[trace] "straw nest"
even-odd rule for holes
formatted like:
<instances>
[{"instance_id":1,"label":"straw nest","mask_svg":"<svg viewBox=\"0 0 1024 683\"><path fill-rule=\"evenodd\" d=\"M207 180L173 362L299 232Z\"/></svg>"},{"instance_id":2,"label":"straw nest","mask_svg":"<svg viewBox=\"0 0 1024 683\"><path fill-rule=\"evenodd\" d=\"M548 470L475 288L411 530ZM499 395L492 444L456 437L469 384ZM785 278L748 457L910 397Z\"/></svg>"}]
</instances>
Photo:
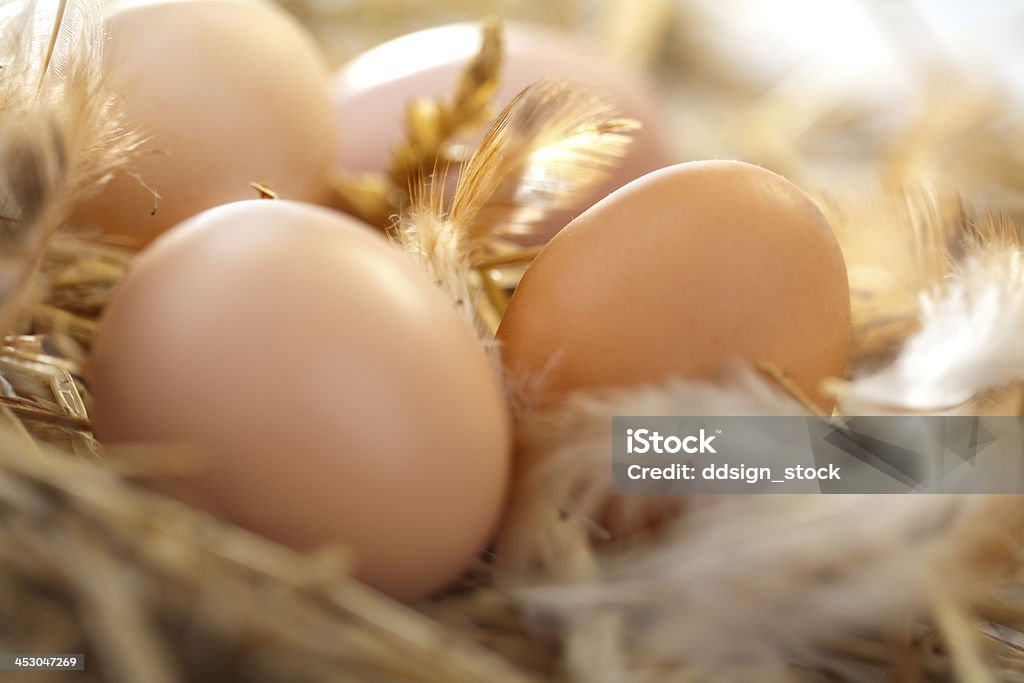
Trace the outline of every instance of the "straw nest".
<instances>
[{"instance_id":1,"label":"straw nest","mask_svg":"<svg viewBox=\"0 0 1024 683\"><path fill-rule=\"evenodd\" d=\"M581 395L550 413L521 413L517 439L544 454L551 465L517 487L508 522L495 547L450 590L420 605L400 605L348 577L344 549L300 555L133 483L136 475L161 467L158 453L106 453L90 434L88 392L80 374L104 304L131 263L132 252L65 226L66 207L128 159L138 140L118 125L117 105L96 67L100 32L96 2L62 2L41 45L27 29L50 4L0 2L5 69L0 89L0 280L5 337L0 364L0 651L86 653L88 665L78 680L161 683L175 681L634 681L1024 680L1024 657L1015 628L1024 628L1024 578L1020 564L1024 502L1018 497L731 497L691 503L683 516L657 532L608 542L596 537L587 503L605 494L593 473L607 464L606 417L616 414L807 414L814 409L789 391L784 377L740 366L714 384L679 381L611 395ZM1021 237L1024 128L999 94L959 81L956 101L922 99L921 115L894 129L871 127L873 113L793 88L762 95L730 89L731 115L688 115L701 140L728 140L732 154L771 166L816 193L839 235L849 262L854 320L849 376L837 383L841 413L1019 412L1024 368L1024 256ZM464 170L450 205L416 172L391 234L451 293L486 344L517 272L532 255L501 239L526 223L535 195L509 210L508 194L542 157L581 190L620 154L631 127L590 94L550 82L533 88L502 114ZM692 62L666 3L624 3L616 52L699 80L700 65ZM873 133L856 177L823 186L807 138L846 140L867 130ZM481 121L497 53L484 50L450 102L452 121ZM391 178L337 180L340 197L378 215ZM427 165L433 161L411 136L404 153ZM325 31L315 3L290 3ZM786 126L798 111L802 135Z\"/></svg>"}]
</instances>

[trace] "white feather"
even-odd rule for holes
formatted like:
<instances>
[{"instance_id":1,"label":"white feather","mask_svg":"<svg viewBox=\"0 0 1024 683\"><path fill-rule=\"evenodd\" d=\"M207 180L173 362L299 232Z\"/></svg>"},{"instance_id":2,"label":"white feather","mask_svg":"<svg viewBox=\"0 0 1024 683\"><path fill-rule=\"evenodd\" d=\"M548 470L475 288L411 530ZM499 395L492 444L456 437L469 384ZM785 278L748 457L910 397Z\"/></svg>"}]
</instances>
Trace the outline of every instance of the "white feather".
<instances>
[{"instance_id":1,"label":"white feather","mask_svg":"<svg viewBox=\"0 0 1024 683\"><path fill-rule=\"evenodd\" d=\"M516 425L517 470L511 497L512 503L498 541L497 562L502 571L515 573L532 566L557 573L564 557L575 552L572 538L566 548L565 525L570 524L586 535L596 529L595 518L602 517L601 524L614 535L643 525L643 520L675 512L675 505L683 500L680 496L616 495L612 506L607 505L611 491L611 417L618 415L807 415L806 409L765 378L746 366L736 365L729 368L718 383L672 379L662 384L598 394L577 393L554 409L534 411L524 407ZM529 396L517 396L515 400L529 406ZM524 391L537 390L536 383Z\"/></svg>"},{"instance_id":2,"label":"white feather","mask_svg":"<svg viewBox=\"0 0 1024 683\"><path fill-rule=\"evenodd\" d=\"M946 600L965 600L993 571L987 553L1020 533L1020 499L1008 497L920 496L765 496L736 496L690 514L658 542L602 556L589 578L574 574L572 582L555 580L519 588L520 605L539 623L558 624L564 639L593 643L594 623L617 623L614 642L602 646L630 653L621 671L576 671L576 680L649 680L642 676L684 665L696 670L711 669L723 674L731 667L781 667L795 662L826 667L837 659L836 645L853 634L884 640L902 632L908 624L928 618L934 596L940 592ZM599 652L592 652L588 661L603 661Z\"/></svg>"},{"instance_id":3,"label":"white feather","mask_svg":"<svg viewBox=\"0 0 1024 683\"><path fill-rule=\"evenodd\" d=\"M659 672L677 670L731 672L740 680L764 680L769 671L784 672L794 662L828 668L837 661L836 646L855 633L883 641L916 620L927 620L936 594L954 602L966 597L998 564L1001 550L1013 546L1024 522L1019 496L832 496L826 495L610 496L610 422L613 415L807 415L806 409L752 369L736 367L716 384L675 379L662 385L598 395L580 393L558 408L522 413L517 438L518 473L505 526L499 536L495 557L497 584L514 593L529 622L543 625L561 641L570 681L660 680ZM596 544L595 520L608 524L609 502L614 499L626 533L612 544ZM653 512L664 518L664 507L674 502L675 521L663 522L655 543L636 521ZM780 458L805 444L765 440L763 456ZM863 667L863 674L877 678L883 671L881 663ZM848 673L858 668L846 662L842 669Z\"/></svg>"},{"instance_id":4,"label":"white feather","mask_svg":"<svg viewBox=\"0 0 1024 683\"><path fill-rule=\"evenodd\" d=\"M843 414L890 409L921 411L945 411L965 403L983 392L1024 380L1024 260L1020 246L994 240L988 246L978 247L951 273L940 290L923 293L920 298L921 326L892 363L877 371L855 379L845 390L840 409Z\"/></svg>"}]
</instances>

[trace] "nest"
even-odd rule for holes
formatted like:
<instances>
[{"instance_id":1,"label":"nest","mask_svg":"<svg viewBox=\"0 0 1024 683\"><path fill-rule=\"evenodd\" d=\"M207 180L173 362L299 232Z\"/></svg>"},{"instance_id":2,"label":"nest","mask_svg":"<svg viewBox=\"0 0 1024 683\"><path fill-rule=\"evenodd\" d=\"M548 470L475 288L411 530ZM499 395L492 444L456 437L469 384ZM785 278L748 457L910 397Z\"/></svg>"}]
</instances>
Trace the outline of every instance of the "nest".
<instances>
[{"instance_id":1,"label":"nest","mask_svg":"<svg viewBox=\"0 0 1024 683\"><path fill-rule=\"evenodd\" d=\"M88 390L80 375L103 306L133 260L131 250L64 227L67 206L129 159L138 140L118 126L117 108L95 65L99 26L90 3L59 2L50 40L40 47L12 40L0 93L0 223L3 238L0 377L0 651L86 653L84 680L160 683L176 681L765 681L1011 681L1024 679L1024 575L1021 571L1024 500L1017 496L841 497L738 497L693 500L678 521L613 542L597 540L586 502L604 495L592 472L607 466L606 419L615 414L809 414L813 411L780 375L740 366L714 384L679 381L611 395L581 395L552 412L523 413L517 439L543 454L550 466L515 489L510 521L495 547L450 590L414 606L399 604L350 577L344 548L300 555L134 482L158 466L152 453L107 454L90 434ZM1024 127L999 98L958 81L963 96L881 135L866 110L834 120L836 102L785 92L729 92L734 114L690 121L709 140L730 140L738 156L772 167L814 191L839 235L850 269L854 324L849 373L836 384L841 413L1020 413L1024 360L1017 341L1024 330L1024 255L1020 221L1022 164L1006 151L1024 145ZM450 158L463 169L450 204L422 171L446 152L409 136L389 177L336 179L339 199L370 220L388 224L394 239L443 285L486 346L521 266L535 253L503 239L531 221L531 207L552 205L552 196L514 192L542 155L559 186L585 188L620 154L631 127L590 93L542 82L501 113L472 159ZM492 23L480 54L426 138L443 141L467 125L487 125L501 30ZM652 3L648 13L614 7L628 19L615 50L659 69L699 75L685 50L654 50L670 34L667 3ZM864 130L877 131L856 178L821 186L809 138L849 140ZM1 14L5 37L25 35L38 6ZM291 2L291 6L324 31L317 4ZM790 136L785 123L797 111L809 133ZM545 3L552 15L569 16L568 3Z\"/></svg>"}]
</instances>

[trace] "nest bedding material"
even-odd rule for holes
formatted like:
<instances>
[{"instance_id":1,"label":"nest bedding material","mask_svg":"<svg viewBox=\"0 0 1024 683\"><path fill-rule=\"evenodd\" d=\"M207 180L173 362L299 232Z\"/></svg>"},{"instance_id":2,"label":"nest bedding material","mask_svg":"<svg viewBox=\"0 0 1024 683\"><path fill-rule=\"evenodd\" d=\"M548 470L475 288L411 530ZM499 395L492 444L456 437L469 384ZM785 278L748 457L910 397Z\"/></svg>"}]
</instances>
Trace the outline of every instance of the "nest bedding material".
<instances>
[{"instance_id":1,"label":"nest bedding material","mask_svg":"<svg viewBox=\"0 0 1024 683\"><path fill-rule=\"evenodd\" d=\"M103 306L133 255L98 238L58 231L75 196L129 159L135 138L118 127L117 107L95 67L99 3L59 3L52 38L40 47L7 40L3 49L44 59L8 59L2 96L3 215L16 218L4 232L7 336L0 354L0 621L0 650L85 653L88 665L77 679L104 681L598 681L1004 681L1024 680L1019 633L1024 626L1020 536L1024 507L1020 497L736 497L687 501L687 515L660 530L611 542L596 540L591 508L606 484L593 474L607 459L604 429L609 414L805 414L809 410L772 379L745 367L716 385L678 381L608 396L581 396L554 412L522 411L519 437L550 454L549 467L521 482L508 526L495 547L449 591L421 605L402 606L348 577L349 559L341 548L303 556L133 483L138 474L176 465L173 453L105 453L90 435L88 391L80 371ZM1021 245L1012 209L1000 220L989 219L1002 205L977 204L965 193L934 190L944 167L925 164L978 121L969 117L881 160L882 188L823 196L849 261L855 313L853 372L838 389L847 411L975 409L997 390L1014 391L1024 375L1016 347L1023 319ZM458 300L480 302L466 314L485 340L502 303L501 292L481 292L480 272L529 260L469 230L486 199L462 186L473 212L445 214L428 191L416 198L395 239L420 258ZM490 142L507 150L511 133L525 162L500 166L478 161L476 189L523 177L537 133L518 130L511 114ZM962 188L1006 187L1006 165L974 156ZM21 35L15 19L51 7L5 1L4 36ZM795 148L776 159L789 163L794 179L811 177ZM773 110L751 108L758 117L782 116L794 103L772 99ZM558 145L573 128L541 145ZM990 125L1006 112L988 112Z\"/></svg>"}]
</instances>

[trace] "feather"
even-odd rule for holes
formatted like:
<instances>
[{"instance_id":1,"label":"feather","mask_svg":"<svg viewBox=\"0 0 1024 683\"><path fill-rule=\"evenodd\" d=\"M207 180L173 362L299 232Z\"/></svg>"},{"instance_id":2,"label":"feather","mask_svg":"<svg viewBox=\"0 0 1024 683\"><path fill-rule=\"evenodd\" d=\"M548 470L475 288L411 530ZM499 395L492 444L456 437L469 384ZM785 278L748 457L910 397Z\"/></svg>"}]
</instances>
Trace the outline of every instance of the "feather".
<instances>
[{"instance_id":1,"label":"feather","mask_svg":"<svg viewBox=\"0 0 1024 683\"><path fill-rule=\"evenodd\" d=\"M946 411L963 405L985 392L1024 380L1024 347L1019 343L1024 330L1024 250L1009 223L994 221L982 230L942 284L920 294L920 329L910 337L897 357L883 368L856 378L841 391L841 413L852 414L869 410Z\"/></svg>"},{"instance_id":2,"label":"feather","mask_svg":"<svg viewBox=\"0 0 1024 683\"><path fill-rule=\"evenodd\" d=\"M4 76L0 88L0 332L8 332L31 290L26 287L47 238L62 224L75 202L103 182L130 157L138 138L123 128L113 93L107 88L103 68L103 8L101 0L59 0L55 2L0 0L0 59Z\"/></svg>"},{"instance_id":3,"label":"feather","mask_svg":"<svg viewBox=\"0 0 1024 683\"><path fill-rule=\"evenodd\" d=\"M495 234L514 234L528 231L529 225L542 219L548 212L574 205L582 193L601 180L628 149L631 139L629 133L639 128L637 121L616 118L613 107L604 99L581 85L546 79L527 88L507 107L488 132L458 180L451 208L451 218L474 242Z\"/></svg>"},{"instance_id":4,"label":"feather","mask_svg":"<svg viewBox=\"0 0 1024 683\"><path fill-rule=\"evenodd\" d=\"M481 275L475 271L476 262L493 251L497 234L513 230L542 217L548 211L568 205L594 183L600 181L630 143L627 132L636 128L635 122L614 118L611 106L581 86L546 79L529 87L510 103L494 123L459 176L449 210L445 211L444 180L447 169L436 169L413 188L409 208L402 214L392 233L396 242L445 290L477 332L484 346L490 346L492 334L475 310Z\"/></svg>"},{"instance_id":5,"label":"feather","mask_svg":"<svg viewBox=\"0 0 1024 683\"><path fill-rule=\"evenodd\" d=\"M765 668L780 671L794 662L830 669L859 638L887 642L908 623L927 620L938 600L964 604L977 586L1000 571L1024 524L1024 511L1017 496L876 496L850 495L616 496L618 521L629 532L611 543L600 543L595 520L609 527L611 417L615 415L807 415L805 408L749 367L735 366L716 383L672 380L661 385L599 394L578 393L557 407L531 410L528 389L517 432L517 464L510 507L496 544L494 576L498 586L512 594L528 623L541 625L560 640L571 680L659 680L653 670L758 671L758 676L736 680L762 680ZM654 539L635 522L663 512L675 500ZM782 457L802 444L764 440L765 458ZM876 674L886 666L885 654L867 668Z\"/></svg>"},{"instance_id":6,"label":"feather","mask_svg":"<svg viewBox=\"0 0 1024 683\"><path fill-rule=\"evenodd\" d=\"M654 543L625 547L594 557L591 576L556 577L516 587L520 606L534 623L552 624L565 642L589 643L590 651L577 654L575 680L659 680L641 677L647 672L684 666L697 670L778 669L793 663L830 669L857 638L891 642L910 623L927 621L937 602L966 603L1001 572L1000 558L992 549L1012 546L1022 524L1019 496L772 496L734 496L690 513ZM619 671L595 671L591 663L606 661L599 647L628 653ZM614 623L612 640L594 641L594 625ZM875 663L877 675L887 666L884 653ZM765 680L759 675L738 680Z\"/></svg>"},{"instance_id":7,"label":"feather","mask_svg":"<svg viewBox=\"0 0 1024 683\"><path fill-rule=\"evenodd\" d=\"M443 206L443 188L425 180L419 187L414 188L409 209L399 220L395 235L398 244L415 259L432 280L437 283L458 308L465 318L479 333L482 341L487 337L476 316L471 297L472 270L463 236L452 222L446 219Z\"/></svg>"},{"instance_id":8,"label":"feather","mask_svg":"<svg viewBox=\"0 0 1024 683\"><path fill-rule=\"evenodd\" d=\"M577 535L585 536L597 530L595 520L600 517L604 530L616 535L636 529L648 519L674 513L671 503L682 500L675 495L664 498L646 495L616 496L610 508L611 417L618 415L808 415L804 407L752 369L738 364L726 371L720 384L672 379L660 385L599 393L578 392L554 408L531 409L529 396L537 384L513 393L514 401L519 403L516 436L517 463L513 481L512 503L498 541L497 562L502 571L517 572L534 566L557 574L565 556L571 555L579 539L566 537L566 524L573 525Z\"/></svg>"},{"instance_id":9,"label":"feather","mask_svg":"<svg viewBox=\"0 0 1024 683\"><path fill-rule=\"evenodd\" d=\"M826 196L818 196L818 202L836 233L846 260L850 285L852 328L847 371L857 371L892 359L899 347L918 325L919 292L938 286L947 274L954 251L971 216L957 194L922 183L906 183L898 191L886 192L880 186L858 185L856 192L831 190Z\"/></svg>"}]
</instances>

